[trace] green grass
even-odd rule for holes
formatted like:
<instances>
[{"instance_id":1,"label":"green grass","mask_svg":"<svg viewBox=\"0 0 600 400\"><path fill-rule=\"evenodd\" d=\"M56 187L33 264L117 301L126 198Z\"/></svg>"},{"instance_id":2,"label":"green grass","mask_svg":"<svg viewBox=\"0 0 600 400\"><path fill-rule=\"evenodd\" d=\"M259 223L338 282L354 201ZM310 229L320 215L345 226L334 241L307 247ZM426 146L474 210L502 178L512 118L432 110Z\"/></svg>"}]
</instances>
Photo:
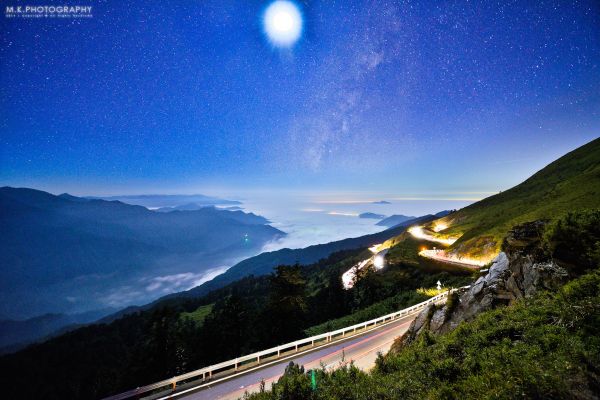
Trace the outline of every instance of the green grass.
<instances>
[{"instance_id":1,"label":"green grass","mask_svg":"<svg viewBox=\"0 0 600 400\"><path fill-rule=\"evenodd\" d=\"M384 243L385 245L390 244L391 246L385 258L390 262L397 263L401 262L415 265L419 265L419 258L418 254L420 245L424 245L422 242L414 238L406 232L389 240Z\"/></svg>"},{"instance_id":2,"label":"green grass","mask_svg":"<svg viewBox=\"0 0 600 400\"><path fill-rule=\"evenodd\" d=\"M411 292L403 292L397 295L371 305L346 316L323 323L309 328L304 331L307 336L312 336L339 329L373 319L402 309L426 300L431 297L424 294L415 291Z\"/></svg>"},{"instance_id":3,"label":"green grass","mask_svg":"<svg viewBox=\"0 0 600 400\"><path fill-rule=\"evenodd\" d=\"M411 265L419 268L424 271L432 273L443 272L454 274L458 273L471 275L473 271L467 268L456 265L436 261L422 257L418 255L419 251L423 248L430 249L434 247L441 248L446 247L438 243L431 242L415 238L406 232L385 242L391 246L386 256L386 261L390 264L400 264Z\"/></svg>"},{"instance_id":4,"label":"green grass","mask_svg":"<svg viewBox=\"0 0 600 400\"><path fill-rule=\"evenodd\" d=\"M522 183L510 189L473 204L436 221L445 223L450 227L439 234L462 237L449 248L464 255L485 258L498 252L503 238L512 227L518 224L539 219L554 220L573 210L600 207L600 139L596 139L553 162Z\"/></svg>"},{"instance_id":5,"label":"green grass","mask_svg":"<svg viewBox=\"0 0 600 400\"><path fill-rule=\"evenodd\" d=\"M600 271L596 270L567 284L557 293L542 292L532 298L522 300L513 305L482 313L472 321L460 324L453 332L438 336L425 334L409 346L379 358L375 370L370 373L364 373L351 365L333 372L317 371L317 391L310 390L310 376L299 369L289 368L288 373L275 384L272 392L262 392L250 397L255 400L315 399L458 399L569 398L594 398L600 383L598 368L600 362Z\"/></svg>"},{"instance_id":6,"label":"green grass","mask_svg":"<svg viewBox=\"0 0 600 400\"><path fill-rule=\"evenodd\" d=\"M199 306L195 311L189 312L184 312L180 314L180 319L184 319L188 318L192 320L196 325L198 327L202 326L206 317L210 314L213 308L214 304L208 304L210 305Z\"/></svg>"}]
</instances>

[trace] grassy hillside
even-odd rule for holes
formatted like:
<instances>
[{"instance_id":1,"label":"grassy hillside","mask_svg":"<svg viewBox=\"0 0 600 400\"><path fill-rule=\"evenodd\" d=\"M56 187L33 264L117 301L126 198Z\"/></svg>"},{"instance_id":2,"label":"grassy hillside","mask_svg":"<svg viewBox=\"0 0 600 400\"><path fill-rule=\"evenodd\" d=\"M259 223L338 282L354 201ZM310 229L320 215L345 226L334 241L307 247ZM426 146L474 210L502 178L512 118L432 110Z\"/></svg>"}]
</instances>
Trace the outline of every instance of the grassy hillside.
<instances>
[{"instance_id":1,"label":"grassy hillside","mask_svg":"<svg viewBox=\"0 0 600 400\"><path fill-rule=\"evenodd\" d=\"M471 276L458 272L452 273L423 267L419 264L391 260L383 271L366 273L357 283L354 290L343 290L340 275L370 253L365 247L336 253L314 264L304 266L278 267L272 275L247 277L200 297L176 297L165 299L146 310L132 313L106 324L94 324L81 328L10 355L0 356L0 370L8 372L2 377L10 388L6 398L28 398L62 399L99 398L238 356L303 337L311 332L362 321L412 305L428 297L419 288L433 288L438 280L452 286L460 286L471 280ZM30 373L36 374L37 379L31 382Z\"/></svg>"},{"instance_id":2,"label":"grassy hillside","mask_svg":"<svg viewBox=\"0 0 600 400\"><path fill-rule=\"evenodd\" d=\"M49 193L33 189L2 187L0 193L0 314L11 321L0 321L0 347L30 343L71 324L88 323L126 305L147 303L171 291L188 287L209 269L255 253L266 243L285 234L268 225L266 219L253 214L209 208L192 211L155 212L142 207L111 201L81 198L69 195L55 196ZM31 318L45 314L53 314L45 317Z\"/></svg>"},{"instance_id":3,"label":"grassy hillside","mask_svg":"<svg viewBox=\"0 0 600 400\"><path fill-rule=\"evenodd\" d=\"M248 258L238 263L213 279L187 291L175 293L166 296L160 300L182 297L190 297L194 298L203 296L214 290L221 288L231 283L250 275L258 276L270 274L277 265L290 265L296 263L303 265L309 265L327 257L336 252L364 248L383 242L402 233L411 225L427 223L435 219L435 215L426 215L406 221L384 231L372 234L330 242L325 244L312 245L305 248L295 249L286 248L269 252L265 252L253 257ZM369 256L368 252L364 255Z\"/></svg>"},{"instance_id":4,"label":"grassy hillside","mask_svg":"<svg viewBox=\"0 0 600 400\"><path fill-rule=\"evenodd\" d=\"M190 312L183 312L180 314L180 318L183 319L189 318L191 320L200 328L203 324L205 319L211 312L214 306L214 302L213 304L204 305L200 306L195 310Z\"/></svg>"},{"instance_id":5,"label":"grassy hillside","mask_svg":"<svg viewBox=\"0 0 600 400\"><path fill-rule=\"evenodd\" d=\"M290 368L274 387L272 392L260 393L250 396L250 400L289 399L478 399L549 398L593 399L597 395L600 382L598 371L600 360L600 271L596 270L569 283L558 293L541 293L533 298L522 301L512 306L483 313L471 322L461 324L457 329L444 336L423 335L420 339L401 351L379 359L375 370L369 374L350 366L331 372L317 371L317 390L311 390L311 377L296 366Z\"/></svg>"},{"instance_id":6,"label":"grassy hillside","mask_svg":"<svg viewBox=\"0 0 600 400\"><path fill-rule=\"evenodd\" d=\"M426 329L414 342L407 344L401 340L396 340L388 354L377 359L375 369L366 373L349 364L334 371L323 369L316 371L316 390L311 387L311 375L295 364L290 366L270 391L248 396L250 400L289 399L380 399L511 399L515 398L556 399L596 399L600 382L598 367L600 363L600 239L600 209L571 213L548 226L541 238L539 249L514 249L524 259L542 260L548 257L580 268L570 268L570 276L574 278L558 290L537 292L534 296L523 298L508 306L480 313L474 319L461 322L452 332L437 335Z\"/></svg>"},{"instance_id":7,"label":"grassy hillside","mask_svg":"<svg viewBox=\"0 0 600 400\"><path fill-rule=\"evenodd\" d=\"M449 248L460 254L485 258L498 252L503 237L511 227L520 223L540 219L555 219L572 210L600 207L600 138L589 143L567 154L541 170L522 183L508 190L480 201L435 221L431 225L443 223L449 227L438 234L445 236L462 236Z\"/></svg>"}]
</instances>

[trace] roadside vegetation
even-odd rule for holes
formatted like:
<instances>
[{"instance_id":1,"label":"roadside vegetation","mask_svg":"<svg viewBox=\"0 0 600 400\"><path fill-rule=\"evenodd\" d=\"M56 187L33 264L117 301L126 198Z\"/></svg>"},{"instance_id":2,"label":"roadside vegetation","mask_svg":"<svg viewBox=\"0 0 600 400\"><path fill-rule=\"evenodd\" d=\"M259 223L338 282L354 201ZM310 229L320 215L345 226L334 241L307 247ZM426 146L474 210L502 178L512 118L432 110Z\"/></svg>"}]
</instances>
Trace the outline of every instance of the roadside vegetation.
<instances>
[{"instance_id":1,"label":"roadside vegetation","mask_svg":"<svg viewBox=\"0 0 600 400\"><path fill-rule=\"evenodd\" d=\"M353 290L347 291L342 288L341 274L371 253L365 249L339 252L315 264L307 266L278 266L270 276L247 277L199 298L171 298L147 310L133 313L107 324L97 324L81 328L11 355L0 357L4 380L8 398L43 398L47 399L98 398L117 393L222 361L314 334L370 319L411 305L431 297L416 291L422 287L434 287L439 279L446 286L460 286L471 280L471 275L459 270L448 271L431 264L421 265L402 258L391 258L385 269L379 272L367 271L361 274ZM403 249L416 254L409 246L417 246L417 242L403 243ZM38 377L33 381L29 379L32 373Z\"/></svg>"},{"instance_id":2,"label":"roadside vegetation","mask_svg":"<svg viewBox=\"0 0 600 400\"><path fill-rule=\"evenodd\" d=\"M556 220L574 210L600 207L600 139L596 139L553 162L517 186L489 197L431 223L432 227L437 224L447 224L448 228L439 232L439 236L461 236L449 249L470 257L484 258L499 251L502 240L508 231L514 226L524 222L542 219Z\"/></svg>"},{"instance_id":3,"label":"roadside vegetation","mask_svg":"<svg viewBox=\"0 0 600 400\"><path fill-rule=\"evenodd\" d=\"M421 302L431 297L414 291L407 291L391 297L354 312L341 318L333 319L315 326L313 326L305 330L304 333L307 337L339 329L373 319L402 309Z\"/></svg>"},{"instance_id":4,"label":"roadside vegetation","mask_svg":"<svg viewBox=\"0 0 600 400\"><path fill-rule=\"evenodd\" d=\"M398 353L379 358L375 370L369 375L352 366L342 367L334 372L316 371L317 389L311 389L311 376L297 367L289 367L287 372L274 386L272 391L249 396L253 400L332 399L446 399L455 398L472 399L495 398L501 399L520 398L594 398L600 384L598 369L600 362L600 272L596 270L569 283L558 293L543 293L512 306L483 313L474 321L461 324L455 331L443 336L425 335Z\"/></svg>"},{"instance_id":5,"label":"roadside vegetation","mask_svg":"<svg viewBox=\"0 0 600 400\"><path fill-rule=\"evenodd\" d=\"M545 245L547 252L555 258L559 260L569 269L574 273L600 265L600 209L584 210L570 212L564 217L551 224L544 234Z\"/></svg>"},{"instance_id":6,"label":"roadside vegetation","mask_svg":"<svg viewBox=\"0 0 600 400\"><path fill-rule=\"evenodd\" d=\"M523 398L596 399L600 388L600 257L600 209L571 212L548 226L544 234L543 241L547 255L568 268L573 279L556 292L541 292L530 298L523 299L508 307L503 307L482 313L470 322L463 322L453 331L443 335L433 335L427 331L408 346L394 346L388 355L379 357L371 374L363 372L349 364L331 372L316 370L316 386L311 382L311 374L292 364L268 393L264 391L247 397L252 400L331 399L474 399L489 398L502 399ZM448 298L448 303L457 302L458 297Z\"/></svg>"},{"instance_id":7,"label":"roadside vegetation","mask_svg":"<svg viewBox=\"0 0 600 400\"><path fill-rule=\"evenodd\" d=\"M191 312L182 312L180 315L180 319L184 320L189 319L195 323L197 327L201 327L203 324L207 316L211 314L214 304L204 305L200 306L195 310Z\"/></svg>"}]
</instances>

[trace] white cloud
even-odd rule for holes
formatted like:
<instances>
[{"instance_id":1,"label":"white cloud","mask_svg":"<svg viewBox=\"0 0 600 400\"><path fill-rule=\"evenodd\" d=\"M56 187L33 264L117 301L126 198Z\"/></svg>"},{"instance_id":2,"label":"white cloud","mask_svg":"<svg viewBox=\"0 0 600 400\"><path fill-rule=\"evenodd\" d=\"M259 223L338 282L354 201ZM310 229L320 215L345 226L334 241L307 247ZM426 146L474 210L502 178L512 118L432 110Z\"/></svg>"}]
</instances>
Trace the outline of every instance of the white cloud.
<instances>
[{"instance_id":1,"label":"white cloud","mask_svg":"<svg viewBox=\"0 0 600 400\"><path fill-rule=\"evenodd\" d=\"M107 305L113 307L122 307L133 304L142 304L164 295L171 293L188 290L214 278L227 270L230 266L221 266L198 273L188 272L144 278L139 281L139 286L133 287L128 285L119 287L104 297L103 302Z\"/></svg>"},{"instance_id":2,"label":"white cloud","mask_svg":"<svg viewBox=\"0 0 600 400\"><path fill-rule=\"evenodd\" d=\"M199 273L188 272L142 279L142 283L146 285L144 289L148 292L170 293L180 291L188 290L205 282L226 271L230 267L226 266L221 266Z\"/></svg>"}]
</instances>

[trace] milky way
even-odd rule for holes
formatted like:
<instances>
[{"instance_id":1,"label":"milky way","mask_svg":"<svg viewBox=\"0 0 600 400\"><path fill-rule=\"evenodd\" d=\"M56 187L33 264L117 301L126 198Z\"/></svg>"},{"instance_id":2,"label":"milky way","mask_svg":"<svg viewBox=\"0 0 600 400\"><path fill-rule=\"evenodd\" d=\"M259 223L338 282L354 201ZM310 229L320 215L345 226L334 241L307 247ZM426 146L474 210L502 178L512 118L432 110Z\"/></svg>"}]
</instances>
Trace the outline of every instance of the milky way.
<instances>
[{"instance_id":1,"label":"milky way","mask_svg":"<svg viewBox=\"0 0 600 400\"><path fill-rule=\"evenodd\" d=\"M272 47L263 33L262 18L267 2L141 1L127 5L120 1L91 1L91 19L2 18L0 88L1 125L0 180L4 184L83 193L124 193L153 191L206 192L239 187L386 190L400 195L433 190L499 190L515 184L556 157L600 135L600 7L596 1L557 2L441 2L297 2L304 18L302 37L289 48Z\"/></svg>"}]
</instances>

